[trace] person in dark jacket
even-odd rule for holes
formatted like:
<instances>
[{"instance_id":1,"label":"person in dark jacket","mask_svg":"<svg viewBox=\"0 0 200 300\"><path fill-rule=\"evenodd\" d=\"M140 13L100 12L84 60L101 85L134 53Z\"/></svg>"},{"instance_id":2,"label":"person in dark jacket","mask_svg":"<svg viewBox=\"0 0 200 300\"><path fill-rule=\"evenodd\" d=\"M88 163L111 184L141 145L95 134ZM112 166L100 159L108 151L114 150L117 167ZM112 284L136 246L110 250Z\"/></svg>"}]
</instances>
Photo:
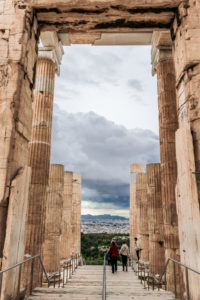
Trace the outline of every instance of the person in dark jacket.
<instances>
[{"instance_id":1,"label":"person in dark jacket","mask_svg":"<svg viewBox=\"0 0 200 300\"><path fill-rule=\"evenodd\" d=\"M112 241L110 248L108 252L108 254L110 254L111 259L112 273L116 272L117 271L117 267L118 251L118 247L115 242L116 241Z\"/></svg>"}]
</instances>

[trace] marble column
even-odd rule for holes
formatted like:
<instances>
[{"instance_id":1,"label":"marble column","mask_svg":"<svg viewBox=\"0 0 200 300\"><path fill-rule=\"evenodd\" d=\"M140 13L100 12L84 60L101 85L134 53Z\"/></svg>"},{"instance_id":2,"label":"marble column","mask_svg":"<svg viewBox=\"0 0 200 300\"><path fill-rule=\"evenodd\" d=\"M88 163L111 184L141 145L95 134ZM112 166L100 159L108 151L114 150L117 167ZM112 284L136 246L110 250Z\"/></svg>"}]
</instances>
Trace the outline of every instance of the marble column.
<instances>
[{"instance_id":1,"label":"marble column","mask_svg":"<svg viewBox=\"0 0 200 300\"><path fill-rule=\"evenodd\" d=\"M43 260L44 266L47 272L51 273L56 271L60 268L61 248L61 239L62 219L63 203L64 181L64 166L59 164L51 164L49 172L49 178L46 196L46 210L45 233L45 239L43 247Z\"/></svg>"},{"instance_id":2,"label":"marble column","mask_svg":"<svg viewBox=\"0 0 200 300\"><path fill-rule=\"evenodd\" d=\"M139 222L138 215L138 208L136 204L136 174L139 173L144 173L144 165L142 164L131 164L130 167L130 219L130 251L131 255L135 257L136 253L135 254L134 243L134 238L138 236L139 232L138 226Z\"/></svg>"},{"instance_id":3,"label":"marble column","mask_svg":"<svg viewBox=\"0 0 200 300\"><path fill-rule=\"evenodd\" d=\"M28 145L31 135L32 109L32 87L34 83L34 68L37 58L37 43L38 39L37 30L37 18L33 15L33 11L25 6L23 7L18 3L14 3L11 1L2 1L0 7L1 26L0 41L0 132L0 266L3 258L3 268L19 262L15 259L7 262L7 253L3 252L4 245L6 234L6 224L7 214L12 186L12 182L21 172L22 168L27 167L29 155L28 152Z\"/></svg>"},{"instance_id":4,"label":"marble column","mask_svg":"<svg viewBox=\"0 0 200 300\"><path fill-rule=\"evenodd\" d=\"M31 136L32 110L32 88L34 84L34 71L37 58L38 29L37 18L33 10L24 3L25 1L18 2L1 0L0 3L0 17L1 21L0 30L0 268L3 269L16 264L24 259L24 238L26 217L29 194L29 188L31 172L29 165L29 155L28 146ZM18 271L14 270L3 276L1 299L12 299L16 293L17 287Z\"/></svg>"},{"instance_id":5,"label":"marble column","mask_svg":"<svg viewBox=\"0 0 200 300\"><path fill-rule=\"evenodd\" d=\"M200 53L199 49L200 45L200 24L199 20L200 8L200 2L190 0L181 2L178 9L179 20L175 19L172 29L173 36L173 49L175 66L177 98L178 128L176 135L176 151L178 172L177 193L177 207L179 228L180 246L180 252L181 262L195 269L200 270L200 186ZM193 300L199 299L199 292L200 278L194 274L189 272L190 298Z\"/></svg>"},{"instance_id":6,"label":"marble column","mask_svg":"<svg viewBox=\"0 0 200 300\"><path fill-rule=\"evenodd\" d=\"M141 261L146 262L149 260L149 242L148 223L148 219L147 198L147 177L146 173L137 173L136 176L136 204L138 208L137 213L137 217L139 221L138 224L138 239L140 246L141 249L140 258Z\"/></svg>"},{"instance_id":7,"label":"marble column","mask_svg":"<svg viewBox=\"0 0 200 300\"><path fill-rule=\"evenodd\" d=\"M38 254L42 255L42 245L44 241L44 236L46 200L46 188L48 183L50 159L51 139L53 105L54 87L54 81L56 72L59 73L59 66L63 52L62 50L62 46L58 40L56 33L49 33L49 40L52 42L46 47L40 48L39 53L36 71L36 75L34 93L32 131L31 140L29 144L30 156L30 165L32 169L31 183L30 188L29 205L27 217L25 245L25 254L32 256ZM36 286L40 279L40 268L39 263L35 263L34 280L34 286ZM30 278L31 266L27 265L24 269L24 276L25 285L29 286L28 278Z\"/></svg>"},{"instance_id":8,"label":"marble column","mask_svg":"<svg viewBox=\"0 0 200 300\"><path fill-rule=\"evenodd\" d=\"M149 263L150 271L154 274L162 274L164 269L165 263L165 256L164 239L163 212L161 192L161 172L160 164L156 163L157 164L147 164L147 184L148 216L149 238Z\"/></svg>"},{"instance_id":9,"label":"marble column","mask_svg":"<svg viewBox=\"0 0 200 300\"><path fill-rule=\"evenodd\" d=\"M74 254L80 254L81 250L81 175L77 173L73 173L73 178L72 197L72 243L71 247L73 255Z\"/></svg>"},{"instance_id":10,"label":"marble column","mask_svg":"<svg viewBox=\"0 0 200 300\"><path fill-rule=\"evenodd\" d=\"M163 211L164 230L165 261L170 257L180 262L180 248L178 232L178 218L176 206L176 198L175 189L177 181L177 162L176 158L175 135L178 125L176 105L176 84L174 62L172 54L172 42L170 34L168 31L164 32L154 33L153 38L152 56L154 69L157 74L158 90L159 127L160 143L161 176L161 191ZM168 270L168 288L173 291L174 290L173 273L173 267L170 263ZM181 278L177 278L177 282L180 286Z\"/></svg>"},{"instance_id":11,"label":"marble column","mask_svg":"<svg viewBox=\"0 0 200 300\"><path fill-rule=\"evenodd\" d=\"M71 253L72 235L72 189L73 177L73 173L65 170L64 175L64 183L63 204L62 225L61 246L61 259L68 259L71 257L72 251Z\"/></svg>"}]
</instances>

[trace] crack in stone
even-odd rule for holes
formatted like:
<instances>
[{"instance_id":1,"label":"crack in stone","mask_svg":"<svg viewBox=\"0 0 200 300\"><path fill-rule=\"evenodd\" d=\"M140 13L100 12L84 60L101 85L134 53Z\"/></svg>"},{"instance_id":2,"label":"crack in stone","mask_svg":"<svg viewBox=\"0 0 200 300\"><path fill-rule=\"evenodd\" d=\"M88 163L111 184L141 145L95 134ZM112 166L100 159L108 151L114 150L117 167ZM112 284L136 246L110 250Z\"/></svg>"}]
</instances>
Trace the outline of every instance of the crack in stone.
<instances>
[{"instance_id":1,"label":"crack in stone","mask_svg":"<svg viewBox=\"0 0 200 300\"><path fill-rule=\"evenodd\" d=\"M94 29L100 29L119 28L158 28L170 28L171 25L174 18L173 17L169 23L165 23L149 21L145 22L145 21L138 22L140 21L126 21L126 19L119 19L115 21L109 22L100 23L96 25L95 25Z\"/></svg>"}]
</instances>

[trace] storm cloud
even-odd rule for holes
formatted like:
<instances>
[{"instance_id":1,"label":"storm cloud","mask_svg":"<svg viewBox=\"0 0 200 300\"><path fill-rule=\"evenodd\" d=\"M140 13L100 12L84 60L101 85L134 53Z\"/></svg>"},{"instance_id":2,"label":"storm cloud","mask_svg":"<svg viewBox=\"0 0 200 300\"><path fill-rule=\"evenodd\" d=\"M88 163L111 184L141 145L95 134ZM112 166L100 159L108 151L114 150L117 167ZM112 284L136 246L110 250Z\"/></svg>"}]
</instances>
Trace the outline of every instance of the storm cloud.
<instances>
[{"instance_id":1,"label":"storm cloud","mask_svg":"<svg viewBox=\"0 0 200 300\"><path fill-rule=\"evenodd\" d=\"M82 203L83 213L99 214L106 213L128 215L129 201L129 172L130 164L136 162L145 164L159 161L158 118L157 89L156 78L151 75L151 47L118 46L114 47L93 47L89 45L73 45L65 48L65 54L62 61L60 77L56 77L55 92L55 103L53 121L52 149L51 158L52 163L60 163L65 165L65 169L81 173L83 178L82 193Z\"/></svg>"},{"instance_id":2,"label":"storm cloud","mask_svg":"<svg viewBox=\"0 0 200 300\"><path fill-rule=\"evenodd\" d=\"M118 208L127 209L129 205L129 170L130 164L134 162L141 163L159 162L159 141L158 136L149 130L137 129L128 129L123 126L118 125L93 112L85 113L68 113L62 110L55 104L53 124L51 163L65 164L65 170L69 170L82 173L83 182L83 201L91 201L99 203L105 203L119 207Z\"/></svg>"}]
</instances>

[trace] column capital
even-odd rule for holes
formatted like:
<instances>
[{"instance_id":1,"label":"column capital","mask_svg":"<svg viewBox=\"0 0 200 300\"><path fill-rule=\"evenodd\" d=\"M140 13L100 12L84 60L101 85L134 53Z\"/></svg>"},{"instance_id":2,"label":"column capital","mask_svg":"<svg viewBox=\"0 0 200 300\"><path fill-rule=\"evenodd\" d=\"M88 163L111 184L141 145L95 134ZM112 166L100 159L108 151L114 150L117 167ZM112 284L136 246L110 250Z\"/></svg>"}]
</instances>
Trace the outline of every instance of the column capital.
<instances>
[{"instance_id":1,"label":"column capital","mask_svg":"<svg viewBox=\"0 0 200 300\"><path fill-rule=\"evenodd\" d=\"M60 73L60 66L62 59L63 53L64 55L64 50L61 42L56 32L52 32L48 31L46 32L42 32L40 37L43 45L44 46L39 48L39 52L38 59L40 59L44 58L52 60L54 63L56 68L56 72L58 76Z\"/></svg>"},{"instance_id":2,"label":"column capital","mask_svg":"<svg viewBox=\"0 0 200 300\"><path fill-rule=\"evenodd\" d=\"M154 33L153 31L152 42L151 58L152 68L152 74L153 76L156 74L157 70L157 65L159 61L162 61L172 59L172 42L171 38L170 31L155 31Z\"/></svg>"}]
</instances>

